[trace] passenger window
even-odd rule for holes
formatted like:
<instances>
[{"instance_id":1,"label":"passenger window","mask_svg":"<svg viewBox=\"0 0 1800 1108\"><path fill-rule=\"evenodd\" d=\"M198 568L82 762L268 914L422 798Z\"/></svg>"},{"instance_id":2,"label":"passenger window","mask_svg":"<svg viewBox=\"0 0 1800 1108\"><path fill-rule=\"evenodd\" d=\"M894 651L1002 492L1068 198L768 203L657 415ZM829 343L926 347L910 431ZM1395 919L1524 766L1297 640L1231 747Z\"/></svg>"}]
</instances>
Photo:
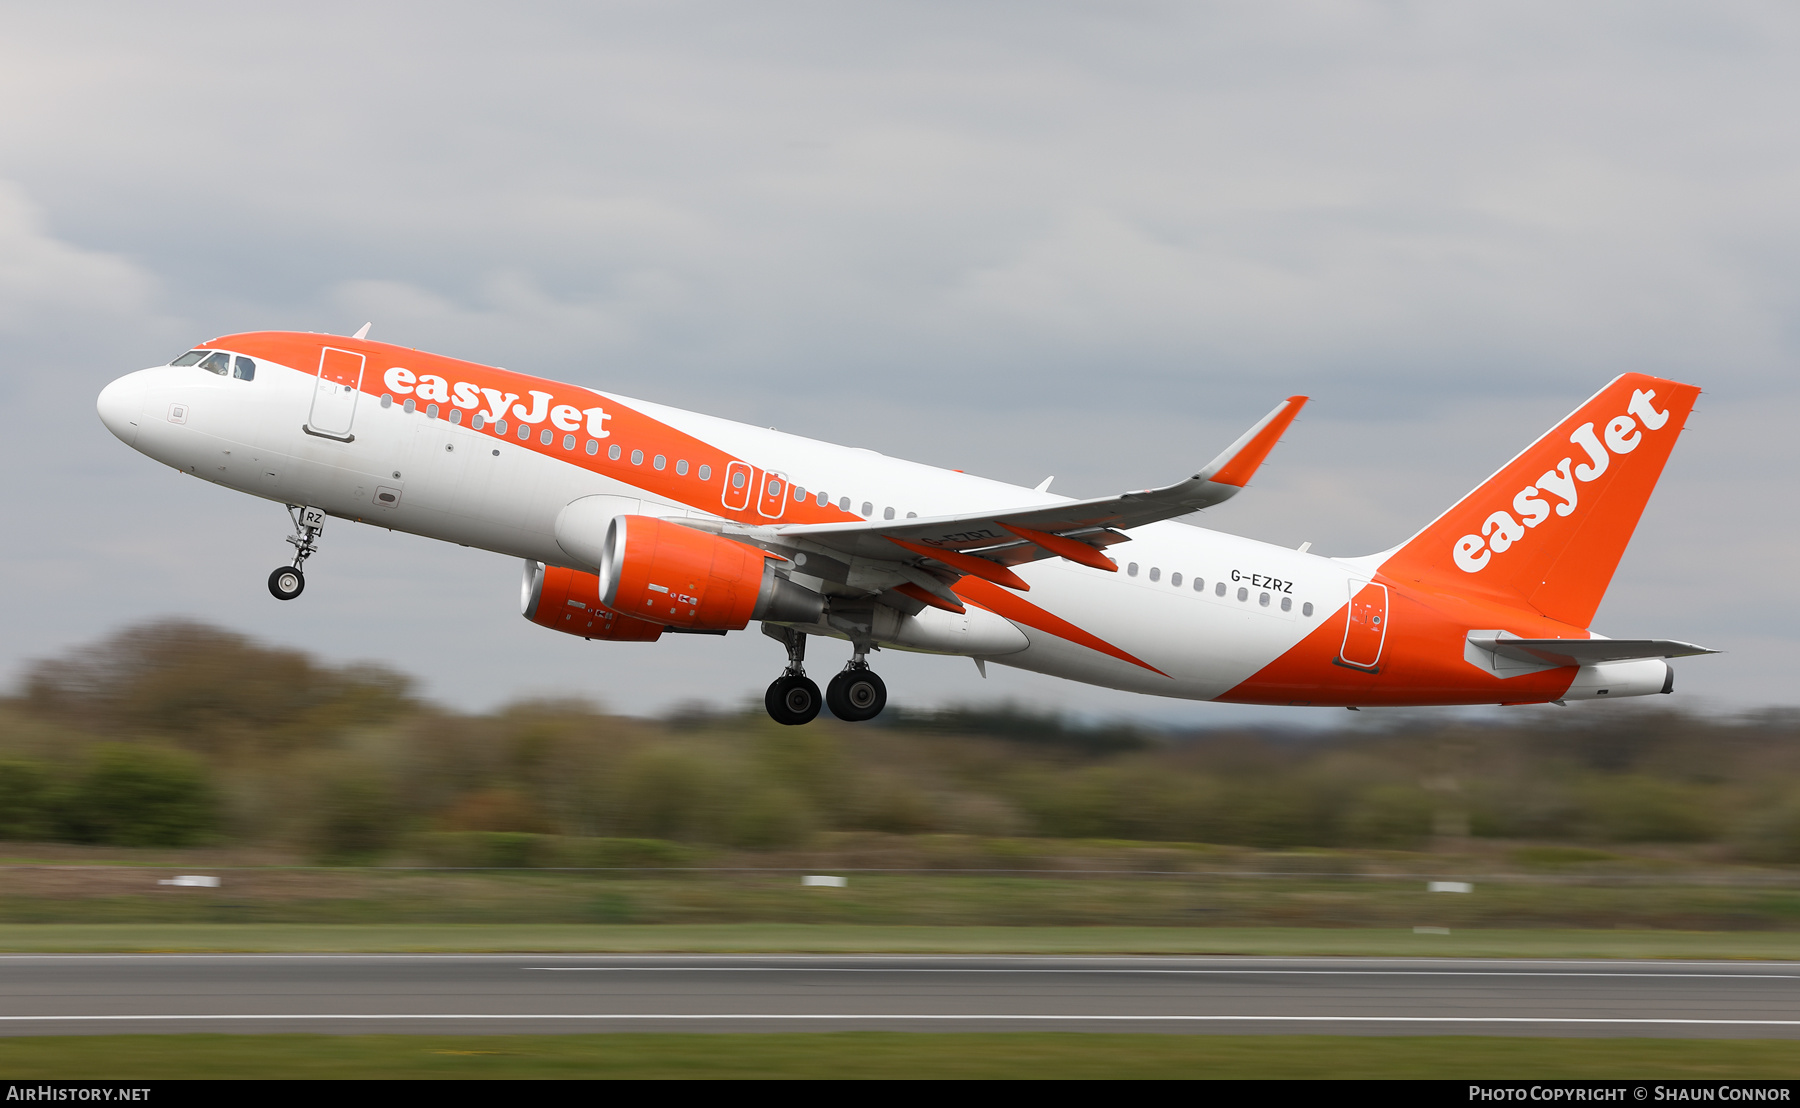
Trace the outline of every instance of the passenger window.
<instances>
[{"instance_id":1,"label":"passenger window","mask_svg":"<svg viewBox=\"0 0 1800 1108\"><path fill-rule=\"evenodd\" d=\"M454 425L460 425L462 420L463 413L460 410L454 409L449 414L449 422Z\"/></svg>"},{"instance_id":2,"label":"passenger window","mask_svg":"<svg viewBox=\"0 0 1800 1108\"><path fill-rule=\"evenodd\" d=\"M1203 578L1196 576L1193 580L1193 589L1198 593L1204 592L1205 582Z\"/></svg>"},{"instance_id":3,"label":"passenger window","mask_svg":"<svg viewBox=\"0 0 1800 1108\"><path fill-rule=\"evenodd\" d=\"M553 442L554 436L554 432L547 428L540 433L540 441L541 445L548 446Z\"/></svg>"},{"instance_id":4,"label":"passenger window","mask_svg":"<svg viewBox=\"0 0 1800 1108\"><path fill-rule=\"evenodd\" d=\"M829 494L821 490L816 496L816 502L818 506L828 506L830 502Z\"/></svg>"},{"instance_id":5,"label":"passenger window","mask_svg":"<svg viewBox=\"0 0 1800 1108\"><path fill-rule=\"evenodd\" d=\"M850 511L851 505L850 497L845 496L840 498L838 507L842 510L846 512Z\"/></svg>"},{"instance_id":6,"label":"passenger window","mask_svg":"<svg viewBox=\"0 0 1800 1108\"><path fill-rule=\"evenodd\" d=\"M1259 598L1259 605L1263 607L1268 607L1270 603L1271 597L1268 592L1261 592Z\"/></svg>"},{"instance_id":7,"label":"passenger window","mask_svg":"<svg viewBox=\"0 0 1800 1108\"><path fill-rule=\"evenodd\" d=\"M576 439L574 435L570 434L566 434L563 438L562 447L565 451L571 451L575 448Z\"/></svg>"},{"instance_id":8,"label":"passenger window","mask_svg":"<svg viewBox=\"0 0 1800 1108\"><path fill-rule=\"evenodd\" d=\"M618 444L611 444L608 449L608 456L609 460L616 461L620 459L622 451Z\"/></svg>"},{"instance_id":9,"label":"passenger window","mask_svg":"<svg viewBox=\"0 0 1800 1108\"><path fill-rule=\"evenodd\" d=\"M710 480L711 470L710 466L703 464L698 468L698 478L703 482Z\"/></svg>"},{"instance_id":10,"label":"passenger window","mask_svg":"<svg viewBox=\"0 0 1800 1108\"><path fill-rule=\"evenodd\" d=\"M1153 582L1160 580L1161 573L1159 567L1151 567L1148 574L1149 580Z\"/></svg>"},{"instance_id":11,"label":"passenger window","mask_svg":"<svg viewBox=\"0 0 1800 1108\"><path fill-rule=\"evenodd\" d=\"M208 353L203 350L193 350L182 355L170 363L171 366L185 367L195 365Z\"/></svg>"},{"instance_id":12,"label":"passenger window","mask_svg":"<svg viewBox=\"0 0 1800 1108\"><path fill-rule=\"evenodd\" d=\"M906 513L906 518L918 518L917 513L910 511Z\"/></svg>"},{"instance_id":13,"label":"passenger window","mask_svg":"<svg viewBox=\"0 0 1800 1108\"><path fill-rule=\"evenodd\" d=\"M416 399L409 397L404 402L402 406L405 413L410 414L416 410Z\"/></svg>"},{"instance_id":14,"label":"passenger window","mask_svg":"<svg viewBox=\"0 0 1800 1108\"><path fill-rule=\"evenodd\" d=\"M591 456L597 455L599 445L597 440L588 439L585 448L587 454Z\"/></svg>"},{"instance_id":15,"label":"passenger window","mask_svg":"<svg viewBox=\"0 0 1800 1108\"><path fill-rule=\"evenodd\" d=\"M1221 581L1216 583L1215 590L1215 595L1219 597L1224 597L1227 592L1227 586L1225 582Z\"/></svg>"},{"instance_id":16,"label":"passenger window","mask_svg":"<svg viewBox=\"0 0 1800 1108\"><path fill-rule=\"evenodd\" d=\"M632 465L636 466L642 464L643 460L643 453L641 449L634 449L631 454L630 459Z\"/></svg>"},{"instance_id":17,"label":"passenger window","mask_svg":"<svg viewBox=\"0 0 1800 1108\"><path fill-rule=\"evenodd\" d=\"M517 429L517 438L522 441L529 441L531 434L531 429L529 425L521 423Z\"/></svg>"},{"instance_id":18,"label":"passenger window","mask_svg":"<svg viewBox=\"0 0 1800 1108\"><path fill-rule=\"evenodd\" d=\"M655 470L660 471L666 468L666 457L661 454L654 456L652 463Z\"/></svg>"},{"instance_id":19,"label":"passenger window","mask_svg":"<svg viewBox=\"0 0 1800 1108\"><path fill-rule=\"evenodd\" d=\"M200 367L216 374L225 375L230 372L230 357L222 352L212 352L200 363Z\"/></svg>"},{"instance_id":20,"label":"passenger window","mask_svg":"<svg viewBox=\"0 0 1800 1108\"><path fill-rule=\"evenodd\" d=\"M872 502L863 502L862 506L861 515L866 518L872 517L874 509Z\"/></svg>"},{"instance_id":21,"label":"passenger window","mask_svg":"<svg viewBox=\"0 0 1800 1108\"><path fill-rule=\"evenodd\" d=\"M508 424L503 418L495 421L493 425L497 436L504 436L507 434ZM412 401L409 398L407 402L409 412Z\"/></svg>"},{"instance_id":22,"label":"passenger window","mask_svg":"<svg viewBox=\"0 0 1800 1108\"><path fill-rule=\"evenodd\" d=\"M684 459L677 461L675 467L677 475L684 476L689 472L689 463Z\"/></svg>"},{"instance_id":23,"label":"passenger window","mask_svg":"<svg viewBox=\"0 0 1800 1108\"><path fill-rule=\"evenodd\" d=\"M433 403L427 406L425 415L429 419L435 420L439 414L439 408L437 404Z\"/></svg>"},{"instance_id":24,"label":"passenger window","mask_svg":"<svg viewBox=\"0 0 1800 1108\"><path fill-rule=\"evenodd\" d=\"M1302 606L1302 615L1306 617L1310 617L1313 615L1314 609L1312 602L1304 602Z\"/></svg>"},{"instance_id":25,"label":"passenger window","mask_svg":"<svg viewBox=\"0 0 1800 1108\"><path fill-rule=\"evenodd\" d=\"M1292 602L1291 597L1284 596L1281 601L1280 607L1283 612L1288 612L1292 610Z\"/></svg>"},{"instance_id":26,"label":"passenger window","mask_svg":"<svg viewBox=\"0 0 1800 1108\"><path fill-rule=\"evenodd\" d=\"M806 491L802 486L793 486L794 492L794 500L797 502L804 502L807 498Z\"/></svg>"},{"instance_id":27,"label":"passenger window","mask_svg":"<svg viewBox=\"0 0 1800 1108\"><path fill-rule=\"evenodd\" d=\"M241 380L250 381L254 380L255 374L255 364L252 359L242 356L237 356L234 361L234 377Z\"/></svg>"},{"instance_id":28,"label":"passenger window","mask_svg":"<svg viewBox=\"0 0 1800 1108\"><path fill-rule=\"evenodd\" d=\"M471 419L471 427L476 430L483 429L485 420L482 413L476 412Z\"/></svg>"},{"instance_id":29,"label":"passenger window","mask_svg":"<svg viewBox=\"0 0 1800 1108\"><path fill-rule=\"evenodd\" d=\"M379 406L384 409L392 408L393 400L392 395L384 393L381 397L379 402Z\"/></svg>"},{"instance_id":30,"label":"passenger window","mask_svg":"<svg viewBox=\"0 0 1800 1108\"><path fill-rule=\"evenodd\" d=\"M744 487L747 479L745 473L741 470L732 473L731 478L731 484L734 489L740 489Z\"/></svg>"},{"instance_id":31,"label":"passenger window","mask_svg":"<svg viewBox=\"0 0 1800 1108\"><path fill-rule=\"evenodd\" d=\"M1137 563L1133 562L1129 562L1127 568L1127 573L1128 577L1136 577L1139 571L1139 567Z\"/></svg>"},{"instance_id":32,"label":"passenger window","mask_svg":"<svg viewBox=\"0 0 1800 1108\"><path fill-rule=\"evenodd\" d=\"M1182 581L1182 573L1175 572L1170 575L1170 586L1180 588Z\"/></svg>"},{"instance_id":33,"label":"passenger window","mask_svg":"<svg viewBox=\"0 0 1800 1108\"><path fill-rule=\"evenodd\" d=\"M1237 591L1237 599L1241 602L1248 600L1248 592L1247 588L1241 587Z\"/></svg>"},{"instance_id":34,"label":"passenger window","mask_svg":"<svg viewBox=\"0 0 1800 1108\"><path fill-rule=\"evenodd\" d=\"M884 520L891 520L895 518L896 513L894 508L890 506L884 509Z\"/></svg>"}]
</instances>

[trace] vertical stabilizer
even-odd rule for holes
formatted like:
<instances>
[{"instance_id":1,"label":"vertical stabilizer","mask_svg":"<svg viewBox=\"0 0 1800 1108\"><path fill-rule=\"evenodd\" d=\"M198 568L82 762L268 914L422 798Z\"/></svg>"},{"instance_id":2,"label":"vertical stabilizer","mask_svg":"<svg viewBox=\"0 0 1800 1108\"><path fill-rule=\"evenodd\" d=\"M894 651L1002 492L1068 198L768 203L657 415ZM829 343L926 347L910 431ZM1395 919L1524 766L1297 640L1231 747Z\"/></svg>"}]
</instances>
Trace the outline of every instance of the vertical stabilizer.
<instances>
[{"instance_id":1,"label":"vertical stabilizer","mask_svg":"<svg viewBox=\"0 0 1800 1108\"><path fill-rule=\"evenodd\" d=\"M1385 560L1380 570L1395 581L1428 583L1535 609L1554 620L1587 628L1700 391L1694 386L1640 374L1621 375Z\"/></svg>"}]
</instances>

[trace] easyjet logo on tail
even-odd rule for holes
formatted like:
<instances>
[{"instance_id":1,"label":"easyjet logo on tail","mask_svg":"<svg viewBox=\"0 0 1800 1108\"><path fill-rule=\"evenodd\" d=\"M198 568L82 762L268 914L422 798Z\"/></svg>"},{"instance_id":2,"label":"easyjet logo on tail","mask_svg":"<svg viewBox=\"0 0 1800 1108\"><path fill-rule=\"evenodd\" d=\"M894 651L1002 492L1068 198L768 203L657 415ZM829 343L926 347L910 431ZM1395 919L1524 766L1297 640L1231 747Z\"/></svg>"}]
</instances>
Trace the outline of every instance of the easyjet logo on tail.
<instances>
[{"instance_id":1,"label":"easyjet logo on tail","mask_svg":"<svg viewBox=\"0 0 1800 1108\"><path fill-rule=\"evenodd\" d=\"M1583 450L1588 460L1577 464L1571 455L1514 495L1510 511L1494 511L1481 525L1480 534L1466 534L1453 543L1452 556L1456 567L1472 575L1485 569L1495 554L1502 554L1527 538L1529 532L1553 518L1570 516L1578 507L1581 484L1594 481L1606 472L1614 455L1627 455L1639 447L1645 431L1659 431L1669 421L1670 411L1655 408L1655 390L1634 390L1625 414L1614 417L1598 433L1594 422L1584 423L1570 434L1569 441Z\"/></svg>"}]
</instances>

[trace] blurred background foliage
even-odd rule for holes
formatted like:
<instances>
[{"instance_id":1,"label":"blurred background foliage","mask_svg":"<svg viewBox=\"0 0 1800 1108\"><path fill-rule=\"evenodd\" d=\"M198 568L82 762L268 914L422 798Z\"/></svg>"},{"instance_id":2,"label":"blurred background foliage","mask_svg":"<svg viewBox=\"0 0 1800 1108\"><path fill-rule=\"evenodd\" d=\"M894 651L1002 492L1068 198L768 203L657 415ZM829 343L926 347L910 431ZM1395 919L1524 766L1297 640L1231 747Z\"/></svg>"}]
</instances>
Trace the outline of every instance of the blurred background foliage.
<instances>
[{"instance_id":1,"label":"blurred background foliage","mask_svg":"<svg viewBox=\"0 0 1800 1108\"><path fill-rule=\"evenodd\" d=\"M1442 838L1518 840L1570 862L1614 844L1688 844L1724 861L1800 863L1800 715L1773 713L1730 719L1692 717L1657 706L1600 705L1566 710L1522 710L1495 723L1415 722L1384 726L1373 712L1348 719L1343 730L1300 734L1233 727L1182 735L1117 724L1090 725L1016 708L890 711L876 724L779 728L757 709L723 713L692 706L659 721L614 717L583 701L521 702L489 716L458 715L418 699L407 677L371 664L338 667L196 623L166 622L128 629L101 643L33 665L15 696L0 702L0 838L138 846L267 845L328 862L374 862L402 852L461 865L683 865L697 849L794 850L832 832L1221 844L1261 848L1421 849Z\"/></svg>"}]
</instances>

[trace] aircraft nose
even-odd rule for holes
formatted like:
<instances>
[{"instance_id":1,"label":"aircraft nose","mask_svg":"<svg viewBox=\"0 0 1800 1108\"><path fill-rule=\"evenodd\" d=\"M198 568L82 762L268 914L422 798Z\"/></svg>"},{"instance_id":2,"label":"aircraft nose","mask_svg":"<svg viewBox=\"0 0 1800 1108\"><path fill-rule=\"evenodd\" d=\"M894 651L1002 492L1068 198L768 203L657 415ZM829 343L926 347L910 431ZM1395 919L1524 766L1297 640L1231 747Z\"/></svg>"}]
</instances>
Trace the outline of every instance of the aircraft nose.
<instances>
[{"instance_id":1,"label":"aircraft nose","mask_svg":"<svg viewBox=\"0 0 1800 1108\"><path fill-rule=\"evenodd\" d=\"M142 417L141 413L147 383L141 372L126 375L110 383L98 395L96 405L101 421L117 437L128 445L134 446Z\"/></svg>"}]
</instances>

